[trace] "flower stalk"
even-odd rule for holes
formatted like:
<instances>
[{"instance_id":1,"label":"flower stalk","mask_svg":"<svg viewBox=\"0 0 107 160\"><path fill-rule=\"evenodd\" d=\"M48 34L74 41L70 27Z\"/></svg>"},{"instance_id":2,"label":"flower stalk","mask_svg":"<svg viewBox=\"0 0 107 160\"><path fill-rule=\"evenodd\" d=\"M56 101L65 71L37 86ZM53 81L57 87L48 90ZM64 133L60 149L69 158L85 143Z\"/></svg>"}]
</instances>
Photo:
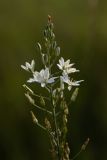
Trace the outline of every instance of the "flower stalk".
<instances>
[{"instance_id":1,"label":"flower stalk","mask_svg":"<svg viewBox=\"0 0 107 160\"><path fill-rule=\"evenodd\" d=\"M35 93L28 85L24 84L23 86L27 92L25 95L29 101L34 107L35 105L35 111L37 107L37 109L41 110L45 116L43 124L40 124L33 111L30 111L32 118L33 122L42 129L47 132L50 140L51 148L52 159L55 160L70 160L70 149L66 138L68 129L67 128L67 124L69 112L69 104L76 99L78 92L78 88L75 87L79 87L80 83L84 80L77 81L73 80L72 75L73 74L78 72L80 71L75 68L74 67L74 63L70 63L70 59L66 60L65 61L63 57L59 57L60 55L60 48L57 43L55 37L54 31L54 27L51 16L48 16L48 22L44 30L44 37L45 51L43 51L41 44L38 42L37 44L38 48L44 68L40 69L40 71L36 70L35 69L35 60L32 60L31 63L25 62L25 65L21 65L22 69L23 69L29 73L29 71L32 75L32 78L27 79L27 83L33 83L37 84L38 83L42 89L47 91L45 96L40 94L35 94ZM74 91L69 102L66 101L65 90L68 90L68 94L72 95L71 94L72 89L73 90L74 87ZM81 150L85 150L85 148L88 143L88 141L82 146ZM53 69L56 65L57 69L54 74L54 70ZM81 151L73 158L74 160ZM38 105L38 98L40 103Z\"/></svg>"}]
</instances>

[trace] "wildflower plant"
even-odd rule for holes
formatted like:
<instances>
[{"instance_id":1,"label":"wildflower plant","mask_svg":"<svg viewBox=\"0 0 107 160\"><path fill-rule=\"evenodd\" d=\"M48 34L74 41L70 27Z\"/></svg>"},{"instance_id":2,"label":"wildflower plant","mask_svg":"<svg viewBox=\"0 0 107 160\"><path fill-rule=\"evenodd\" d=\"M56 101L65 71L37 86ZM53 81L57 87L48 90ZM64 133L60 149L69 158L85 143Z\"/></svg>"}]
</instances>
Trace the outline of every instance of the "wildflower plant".
<instances>
[{"instance_id":1,"label":"wildflower plant","mask_svg":"<svg viewBox=\"0 0 107 160\"><path fill-rule=\"evenodd\" d=\"M78 88L77 88L83 80L81 80L77 81L73 80L72 75L77 72L80 72L74 67L74 63L70 63L70 59L66 60L65 61L63 57L60 57L60 48L57 43L55 37L54 30L53 32L54 26L51 17L52 16L48 16L48 22L44 30L44 41L45 51L43 51L43 48L40 43L36 43L40 54L43 67L44 68L39 71L38 72L35 60L32 60L31 63L26 62L25 65L21 65L21 68L30 73L31 73L32 77L30 77L27 81L27 83L34 83L36 86L37 82L47 93L45 96L38 93L35 93L28 85L24 84L23 86L26 90L26 91L25 95L31 104L36 108L44 112L44 115L43 124L39 121L35 114L35 111L30 111L32 118L34 123L42 129L47 132L48 135L50 140L52 159L55 160L70 160L70 149L67 140L67 125L69 110L70 103L76 99L78 92ZM83 149L84 151L88 143L89 139L87 139L87 141L82 145L81 149L72 159L72 160L76 158ZM67 98L65 92L69 92L68 93L71 97L69 102L67 102ZM38 100L36 104L36 98L38 98L40 103L38 106ZM56 67L58 71L54 73L54 68ZM37 109L36 112L38 111Z\"/></svg>"}]
</instances>

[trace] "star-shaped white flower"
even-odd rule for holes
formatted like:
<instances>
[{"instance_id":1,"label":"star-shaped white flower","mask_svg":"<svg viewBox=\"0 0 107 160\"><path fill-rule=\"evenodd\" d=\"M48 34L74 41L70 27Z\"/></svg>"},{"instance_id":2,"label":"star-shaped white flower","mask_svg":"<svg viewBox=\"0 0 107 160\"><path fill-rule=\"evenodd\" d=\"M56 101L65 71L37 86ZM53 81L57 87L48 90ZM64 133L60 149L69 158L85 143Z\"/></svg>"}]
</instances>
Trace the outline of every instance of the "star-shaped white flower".
<instances>
[{"instance_id":1,"label":"star-shaped white flower","mask_svg":"<svg viewBox=\"0 0 107 160\"><path fill-rule=\"evenodd\" d=\"M80 86L80 83L84 81L84 80L75 81L71 80L68 82L68 90L70 91L72 88L72 86L76 86L74 87Z\"/></svg>"},{"instance_id":2,"label":"star-shaped white flower","mask_svg":"<svg viewBox=\"0 0 107 160\"><path fill-rule=\"evenodd\" d=\"M83 80L78 81L74 81L71 79L70 81L70 77L66 74L63 74L63 76L61 76L61 78L63 81L64 82L68 84L68 90L70 91L73 85L74 86L79 86L81 82L85 81Z\"/></svg>"},{"instance_id":3,"label":"star-shaped white flower","mask_svg":"<svg viewBox=\"0 0 107 160\"><path fill-rule=\"evenodd\" d=\"M45 87L47 83L53 83L57 77L48 78L50 77L49 70L48 68L44 69L43 69L39 72L34 72L33 77L34 78L30 78L27 82L32 83L32 82L36 82L41 83L41 87Z\"/></svg>"},{"instance_id":4,"label":"star-shaped white flower","mask_svg":"<svg viewBox=\"0 0 107 160\"><path fill-rule=\"evenodd\" d=\"M70 64L70 59L69 59L66 61L65 62L63 57L62 56L59 60L59 64L57 64L58 68L64 72L62 73L68 74L80 71L78 70L75 69L77 68L73 68L71 67L75 64L74 63Z\"/></svg>"},{"instance_id":5,"label":"star-shaped white flower","mask_svg":"<svg viewBox=\"0 0 107 160\"><path fill-rule=\"evenodd\" d=\"M23 65L21 65L21 69L22 68L27 71L31 71L34 72L35 62L33 59L31 62L31 64L27 62L25 62L25 66Z\"/></svg>"}]
</instances>

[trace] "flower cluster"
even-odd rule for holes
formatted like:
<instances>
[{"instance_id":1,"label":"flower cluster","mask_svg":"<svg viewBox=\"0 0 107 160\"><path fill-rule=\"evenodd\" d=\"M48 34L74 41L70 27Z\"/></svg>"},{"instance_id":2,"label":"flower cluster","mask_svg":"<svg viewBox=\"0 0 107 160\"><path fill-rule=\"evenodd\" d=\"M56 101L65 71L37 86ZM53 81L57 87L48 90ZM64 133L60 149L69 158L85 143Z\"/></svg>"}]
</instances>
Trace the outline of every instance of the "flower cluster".
<instances>
[{"instance_id":1,"label":"flower cluster","mask_svg":"<svg viewBox=\"0 0 107 160\"><path fill-rule=\"evenodd\" d=\"M68 90L71 90L72 86L78 86L80 85L80 81L81 82L84 80L77 81L73 81L72 79L70 80L69 74L77 72L79 72L79 70L76 70L78 69L71 67L75 64L74 63L70 64L70 60L69 59L66 61L65 62L63 57L62 56L59 60L59 64L57 64L58 68L62 71L62 74L58 77L52 77L49 71L49 68L46 68L39 71L41 72L35 71L34 72L35 66L35 62L36 61L32 60L31 64L27 62L26 61L25 66L23 65L21 65L22 68L27 71L31 71L33 75L33 78L31 78L26 82L33 83L31 82L36 82L41 84L41 87L45 87L48 84L54 83L56 81L54 80L59 78L62 83L67 83L68 85Z\"/></svg>"},{"instance_id":2,"label":"flower cluster","mask_svg":"<svg viewBox=\"0 0 107 160\"><path fill-rule=\"evenodd\" d=\"M26 85L24 83L23 87L26 89L27 93L25 93L26 98L28 99L31 104L44 113L45 111L45 115L44 124L42 125L37 118L32 110L30 112L34 123L36 124L48 133L50 140L51 147L52 151L52 155L54 155L53 159L62 160L70 160L69 156L70 154L70 150L68 144L66 140L67 130L67 118L69 113L69 109L68 107L71 102L71 101L75 101L76 98L78 93L78 88L74 90L71 89L74 87L78 87L82 81L84 80L81 80L77 81L73 80L72 75L73 74L80 71L75 68L74 67L74 63L70 63L70 59L69 59L65 61L63 57L59 58L60 52L60 48L57 44L53 30L54 27L50 16L48 16L48 23L44 31L44 42L45 50L44 52L40 43L37 43L41 57L42 63L44 67L38 71L36 66L36 70L35 68L35 60L32 60L31 63L25 62L25 65L21 65L21 68L25 70L26 71L31 73L32 77L27 80L27 83L38 83L43 88L41 89L46 89L48 92L48 96L46 96L36 93ZM67 88L68 91L72 91L70 94L71 98L70 99L70 103L66 103L66 97L64 93ZM54 74L53 70L53 67L56 66L57 70ZM38 99L36 105L36 98L39 98L40 102L40 105L38 105ZM45 105L50 104L47 106Z\"/></svg>"}]
</instances>

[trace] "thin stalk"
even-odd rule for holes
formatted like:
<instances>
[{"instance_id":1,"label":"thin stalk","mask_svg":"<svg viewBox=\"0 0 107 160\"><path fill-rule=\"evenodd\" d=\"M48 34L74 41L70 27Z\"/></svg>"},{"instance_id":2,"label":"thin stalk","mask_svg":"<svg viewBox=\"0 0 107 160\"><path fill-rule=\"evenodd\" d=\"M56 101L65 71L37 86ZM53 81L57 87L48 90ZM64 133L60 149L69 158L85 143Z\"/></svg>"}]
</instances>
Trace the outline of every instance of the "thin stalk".
<instances>
[{"instance_id":1,"label":"thin stalk","mask_svg":"<svg viewBox=\"0 0 107 160\"><path fill-rule=\"evenodd\" d=\"M77 158L80 154L82 152L82 148L81 150L70 160L73 160Z\"/></svg>"},{"instance_id":2,"label":"thin stalk","mask_svg":"<svg viewBox=\"0 0 107 160\"><path fill-rule=\"evenodd\" d=\"M38 126L44 130L47 131L47 129L39 123L37 123L37 127Z\"/></svg>"},{"instance_id":3,"label":"thin stalk","mask_svg":"<svg viewBox=\"0 0 107 160\"><path fill-rule=\"evenodd\" d=\"M52 114L52 112L44 108L42 108L39 106L35 104L32 104L37 108L50 114L51 116Z\"/></svg>"},{"instance_id":4,"label":"thin stalk","mask_svg":"<svg viewBox=\"0 0 107 160\"><path fill-rule=\"evenodd\" d=\"M55 128L55 132L57 143L57 152L58 160L60 160L60 151L59 140L58 129L56 117L56 113L55 106L53 104L52 91L52 86L50 91L51 95L51 99L52 109L53 117Z\"/></svg>"},{"instance_id":5,"label":"thin stalk","mask_svg":"<svg viewBox=\"0 0 107 160\"><path fill-rule=\"evenodd\" d=\"M49 98L41 95L38 95L34 93L31 95L35 95L34 96L39 98L42 97L47 100L51 100Z\"/></svg>"}]
</instances>

